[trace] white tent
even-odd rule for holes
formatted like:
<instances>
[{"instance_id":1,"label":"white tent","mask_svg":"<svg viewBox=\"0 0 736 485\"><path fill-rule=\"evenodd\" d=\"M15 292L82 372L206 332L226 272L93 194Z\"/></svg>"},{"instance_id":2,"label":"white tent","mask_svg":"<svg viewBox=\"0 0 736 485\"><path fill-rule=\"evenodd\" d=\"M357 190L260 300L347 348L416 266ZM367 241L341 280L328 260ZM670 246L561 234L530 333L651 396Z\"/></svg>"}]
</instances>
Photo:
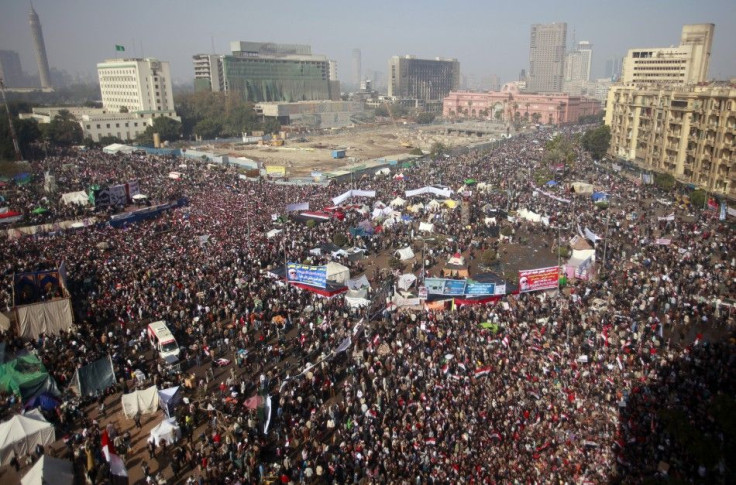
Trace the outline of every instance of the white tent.
<instances>
[{"instance_id":1,"label":"white tent","mask_svg":"<svg viewBox=\"0 0 736 485\"><path fill-rule=\"evenodd\" d=\"M414 258L415 254L414 253L410 247L406 247L395 251L394 255L395 254L402 261L408 260Z\"/></svg>"},{"instance_id":2,"label":"white tent","mask_svg":"<svg viewBox=\"0 0 736 485\"><path fill-rule=\"evenodd\" d=\"M385 176L390 174L390 169L387 167L382 168L377 170L376 169L375 176Z\"/></svg>"},{"instance_id":3,"label":"white tent","mask_svg":"<svg viewBox=\"0 0 736 485\"><path fill-rule=\"evenodd\" d=\"M350 273L349 269L345 266L335 262L328 262L326 266L327 266L327 281L334 281L338 283L346 283L350 278Z\"/></svg>"},{"instance_id":4,"label":"white tent","mask_svg":"<svg viewBox=\"0 0 736 485\"><path fill-rule=\"evenodd\" d=\"M408 210L413 213L416 213L424 209L424 205L422 203L418 203L414 205L408 207Z\"/></svg>"},{"instance_id":5,"label":"white tent","mask_svg":"<svg viewBox=\"0 0 736 485\"><path fill-rule=\"evenodd\" d=\"M162 440L166 440L167 444L172 444L178 441L181 436L181 431L175 419L169 418L165 419L151 430L150 435L153 439L157 447Z\"/></svg>"},{"instance_id":6,"label":"white tent","mask_svg":"<svg viewBox=\"0 0 736 485\"><path fill-rule=\"evenodd\" d=\"M266 233L267 238L270 239L281 233L283 231L280 229L272 229Z\"/></svg>"},{"instance_id":7,"label":"white tent","mask_svg":"<svg viewBox=\"0 0 736 485\"><path fill-rule=\"evenodd\" d=\"M142 415L155 413L159 406L159 396L156 386L152 386L143 390L137 390L131 393L123 395L121 399L123 412L128 419L133 418L139 411Z\"/></svg>"},{"instance_id":8,"label":"white tent","mask_svg":"<svg viewBox=\"0 0 736 485\"><path fill-rule=\"evenodd\" d=\"M26 474L21 480L21 485L47 485L52 483L56 485L72 485L74 482L74 471L72 462L52 457L43 454L35 464Z\"/></svg>"},{"instance_id":9,"label":"white tent","mask_svg":"<svg viewBox=\"0 0 736 485\"><path fill-rule=\"evenodd\" d=\"M410 274L403 274L399 277L397 285L399 289L404 290L408 290L411 286L418 279L414 274L408 273Z\"/></svg>"},{"instance_id":10,"label":"white tent","mask_svg":"<svg viewBox=\"0 0 736 485\"><path fill-rule=\"evenodd\" d=\"M15 415L10 420L0 424L0 465L8 465L14 456L20 458L27 454L32 453L38 444L45 446L55 442L55 435L54 426L49 422L31 417L20 415Z\"/></svg>"},{"instance_id":11,"label":"white tent","mask_svg":"<svg viewBox=\"0 0 736 485\"><path fill-rule=\"evenodd\" d=\"M359 278L347 280L346 285L351 289L360 289L366 287L370 287L370 284L365 274L362 274Z\"/></svg>"},{"instance_id":12,"label":"white tent","mask_svg":"<svg viewBox=\"0 0 736 485\"><path fill-rule=\"evenodd\" d=\"M420 222L420 224L418 230L424 232L434 232L434 224L430 223Z\"/></svg>"},{"instance_id":13,"label":"white tent","mask_svg":"<svg viewBox=\"0 0 736 485\"><path fill-rule=\"evenodd\" d=\"M358 290L348 290L345 294L345 302L352 308L358 308L369 305L371 301L367 297L367 290L366 288Z\"/></svg>"},{"instance_id":14,"label":"white tent","mask_svg":"<svg viewBox=\"0 0 736 485\"><path fill-rule=\"evenodd\" d=\"M76 191L62 194L61 198L61 202L65 204L89 205L89 198L87 194L83 191Z\"/></svg>"},{"instance_id":15,"label":"white tent","mask_svg":"<svg viewBox=\"0 0 736 485\"><path fill-rule=\"evenodd\" d=\"M402 207L405 205L406 201L400 197L398 197L394 199L388 204L392 207Z\"/></svg>"},{"instance_id":16,"label":"white tent","mask_svg":"<svg viewBox=\"0 0 736 485\"><path fill-rule=\"evenodd\" d=\"M132 200L137 201L145 200L148 199L148 196L144 194L137 194L133 196L132 195Z\"/></svg>"},{"instance_id":17,"label":"white tent","mask_svg":"<svg viewBox=\"0 0 736 485\"><path fill-rule=\"evenodd\" d=\"M0 330L1 332L5 332L9 330L10 326L10 320L8 316L4 313L0 312Z\"/></svg>"},{"instance_id":18,"label":"white tent","mask_svg":"<svg viewBox=\"0 0 736 485\"><path fill-rule=\"evenodd\" d=\"M128 154L132 153L135 149L135 147L123 144L113 143L115 144L108 145L103 148L103 153L114 154L119 153L119 152Z\"/></svg>"},{"instance_id":19,"label":"white tent","mask_svg":"<svg viewBox=\"0 0 736 485\"><path fill-rule=\"evenodd\" d=\"M427 208L434 211L439 209L441 205L440 202L435 199L433 199L427 204Z\"/></svg>"}]
</instances>

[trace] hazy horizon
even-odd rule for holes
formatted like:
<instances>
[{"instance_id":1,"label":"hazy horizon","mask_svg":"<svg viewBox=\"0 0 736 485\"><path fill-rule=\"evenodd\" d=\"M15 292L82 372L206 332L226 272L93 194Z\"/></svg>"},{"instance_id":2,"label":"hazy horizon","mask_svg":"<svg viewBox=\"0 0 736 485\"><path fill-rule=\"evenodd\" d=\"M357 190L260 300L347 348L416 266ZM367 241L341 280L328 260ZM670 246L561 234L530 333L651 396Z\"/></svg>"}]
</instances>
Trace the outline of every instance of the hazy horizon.
<instances>
[{"instance_id":1,"label":"hazy horizon","mask_svg":"<svg viewBox=\"0 0 736 485\"><path fill-rule=\"evenodd\" d=\"M638 47L660 47L678 44L682 25L690 23L714 23L716 27L708 78L728 79L736 76L736 57L732 51L736 38L736 2L725 0L701 2L673 0L603 2L545 1L486 2L464 1L449 3L436 0L404 2L377 1L369 4L324 0L317 6L304 2L283 1L277 7L263 3L253 4L230 0L209 3L186 0L131 0L124 2L81 0L58 1L34 0L33 5L41 20L50 67L66 71L72 76L96 76L96 63L119 56L114 45L125 45L127 57L153 57L170 62L174 82L187 84L193 82L192 54L214 52L221 54L229 53L229 42L236 40L264 41L312 45L313 54L324 55L338 62L338 78L345 83L352 83L351 55L354 48L361 48L363 79L372 71L386 73L388 60L393 55L414 55L425 58L444 57L458 58L462 75L477 81L496 73L504 83L517 78L521 69L528 69L530 26L535 23L568 22L567 48L575 41L587 40L593 44L592 80L603 76L607 59L625 56L628 49ZM0 11L0 49L18 51L24 73L38 73L28 19L30 3L6 0Z\"/></svg>"}]
</instances>

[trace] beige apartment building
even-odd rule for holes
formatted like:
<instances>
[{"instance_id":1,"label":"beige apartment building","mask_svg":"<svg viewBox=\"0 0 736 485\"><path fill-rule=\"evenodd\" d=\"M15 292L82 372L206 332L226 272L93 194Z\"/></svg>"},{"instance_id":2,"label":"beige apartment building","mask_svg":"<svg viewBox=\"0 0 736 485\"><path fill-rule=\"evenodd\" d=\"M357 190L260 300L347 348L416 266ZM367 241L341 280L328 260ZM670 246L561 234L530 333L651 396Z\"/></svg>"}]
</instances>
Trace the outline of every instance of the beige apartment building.
<instances>
[{"instance_id":1,"label":"beige apartment building","mask_svg":"<svg viewBox=\"0 0 736 485\"><path fill-rule=\"evenodd\" d=\"M671 83L696 83L706 81L708 72L715 26L711 23L683 25L679 46L642 48L630 49L623 61L621 82L625 84L658 83L662 84Z\"/></svg>"},{"instance_id":2,"label":"beige apartment building","mask_svg":"<svg viewBox=\"0 0 736 485\"><path fill-rule=\"evenodd\" d=\"M611 87L607 100L605 123L611 127L612 138L609 154L633 162L642 169L672 174L679 180L731 198L736 198L736 79L730 82L716 82L696 85L642 86L615 85Z\"/></svg>"}]
</instances>

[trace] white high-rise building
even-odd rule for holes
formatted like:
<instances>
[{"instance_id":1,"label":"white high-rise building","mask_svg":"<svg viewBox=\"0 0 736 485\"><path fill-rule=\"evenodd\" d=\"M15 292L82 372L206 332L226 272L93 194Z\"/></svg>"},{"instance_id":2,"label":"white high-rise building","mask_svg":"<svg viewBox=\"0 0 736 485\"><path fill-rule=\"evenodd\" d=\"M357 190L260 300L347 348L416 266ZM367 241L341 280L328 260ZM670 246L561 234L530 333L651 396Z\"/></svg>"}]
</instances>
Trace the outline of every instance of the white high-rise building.
<instances>
[{"instance_id":1,"label":"white high-rise building","mask_svg":"<svg viewBox=\"0 0 736 485\"><path fill-rule=\"evenodd\" d=\"M103 107L110 111L119 111L124 108L130 112L158 112L175 114L171 77L169 63L151 58L123 58L121 59L108 59L97 65Z\"/></svg>"}]
</instances>

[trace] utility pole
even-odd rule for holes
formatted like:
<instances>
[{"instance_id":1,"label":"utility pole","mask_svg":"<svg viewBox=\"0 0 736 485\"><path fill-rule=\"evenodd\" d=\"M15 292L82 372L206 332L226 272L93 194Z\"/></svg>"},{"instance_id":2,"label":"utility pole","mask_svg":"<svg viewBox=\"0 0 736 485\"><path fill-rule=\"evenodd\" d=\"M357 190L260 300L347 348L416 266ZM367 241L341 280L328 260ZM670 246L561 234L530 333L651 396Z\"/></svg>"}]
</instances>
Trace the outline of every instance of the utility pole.
<instances>
[{"instance_id":1,"label":"utility pole","mask_svg":"<svg viewBox=\"0 0 736 485\"><path fill-rule=\"evenodd\" d=\"M15 152L16 156L16 161L21 161L23 159L18 140L14 127L11 113L8 106L5 90L4 80L0 77L0 91L2 94L4 105L8 119L9 124L9 128L12 139Z\"/></svg>"}]
</instances>

